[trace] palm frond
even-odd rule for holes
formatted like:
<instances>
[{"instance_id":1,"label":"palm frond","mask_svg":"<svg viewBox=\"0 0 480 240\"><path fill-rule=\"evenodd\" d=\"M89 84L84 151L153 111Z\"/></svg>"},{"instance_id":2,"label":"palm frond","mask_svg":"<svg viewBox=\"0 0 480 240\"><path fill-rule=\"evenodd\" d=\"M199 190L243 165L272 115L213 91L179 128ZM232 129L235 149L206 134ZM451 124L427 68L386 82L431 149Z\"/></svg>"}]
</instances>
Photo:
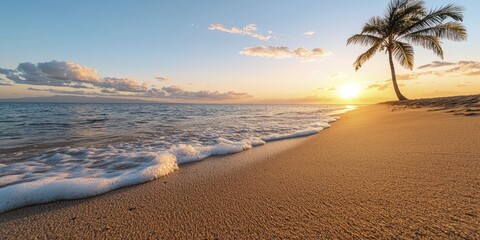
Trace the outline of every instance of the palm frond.
<instances>
[{"instance_id":1,"label":"palm frond","mask_svg":"<svg viewBox=\"0 0 480 240\"><path fill-rule=\"evenodd\" d=\"M394 12L391 20L394 25L403 25L412 21L412 18L415 18L426 14L424 5L424 1L418 0L409 0L403 7L399 8Z\"/></svg>"},{"instance_id":2,"label":"palm frond","mask_svg":"<svg viewBox=\"0 0 480 240\"><path fill-rule=\"evenodd\" d=\"M435 54L443 59L444 56L442 46L441 48L441 43L442 43L439 38L435 36L426 35L422 35L416 34L418 35L408 35L403 37L402 39L406 40L406 41L422 47L426 49L432 50Z\"/></svg>"},{"instance_id":3,"label":"palm frond","mask_svg":"<svg viewBox=\"0 0 480 240\"><path fill-rule=\"evenodd\" d=\"M391 0L387 7L386 11L384 15L386 19L393 20L393 18L395 17L395 13L399 10L398 9L402 8L406 6L410 0Z\"/></svg>"},{"instance_id":4,"label":"palm frond","mask_svg":"<svg viewBox=\"0 0 480 240\"><path fill-rule=\"evenodd\" d=\"M461 23L455 22L449 22L441 24L432 27L426 28L413 32L406 34L405 36L421 35L428 36L428 35L446 39L454 41L463 41L467 39L467 32L465 28Z\"/></svg>"},{"instance_id":5,"label":"palm frond","mask_svg":"<svg viewBox=\"0 0 480 240\"><path fill-rule=\"evenodd\" d=\"M347 45L353 44L357 44L365 46L370 46L378 43L379 42L381 43L384 39L373 35L365 34L355 34L347 40Z\"/></svg>"},{"instance_id":6,"label":"palm frond","mask_svg":"<svg viewBox=\"0 0 480 240\"><path fill-rule=\"evenodd\" d=\"M380 36L385 34L385 29L386 25L384 20L382 18L378 17L372 17L366 22L362 29L362 34L366 34L364 33Z\"/></svg>"},{"instance_id":7,"label":"palm frond","mask_svg":"<svg viewBox=\"0 0 480 240\"><path fill-rule=\"evenodd\" d=\"M386 49L398 60L401 65L409 69L413 69L414 59L414 51L412 45L417 45L433 51L437 55L443 58L442 39L457 41L467 40L467 32L464 26L462 25L464 8L454 4L450 4L434 9L426 10L424 0L391 0L383 17L373 17L368 20L363 27L361 33L354 35L347 40L347 45L353 44L357 44L365 46L370 46L370 48L356 59L354 65L357 70L377 52Z\"/></svg>"},{"instance_id":8,"label":"palm frond","mask_svg":"<svg viewBox=\"0 0 480 240\"><path fill-rule=\"evenodd\" d=\"M464 7L452 4L448 4L448 5L435 9L430 10L430 12L427 16L429 15L441 17L445 19L450 18L456 21L463 21L463 17L464 17L463 13L466 9Z\"/></svg>"},{"instance_id":9,"label":"palm frond","mask_svg":"<svg viewBox=\"0 0 480 240\"><path fill-rule=\"evenodd\" d=\"M366 62L375 55L375 53L379 50L382 45L381 42L380 44L376 44L374 45L369 49L358 57L354 63L355 69L356 70L360 69L365 62Z\"/></svg>"},{"instance_id":10,"label":"palm frond","mask_svg":"<svg viewBox=\"0 0 480 240\"><path fill-rule=\"evenodd\" d=\"M417 21L415 21L398 34L400 35L422 30L422 29L431 28L443 23L447 18L451 18L455 21L463 21L463 14L464 8L460 6L450 4L443 7L437 9L433 9L427 14L423 16Z\"/></svg>"},{"instance_id":11,"label":"palm frond","mask_svg":"<svg viewBox=\"0 0 480 240\"><path fill-rule=\"evenodd\" d=\"M402 42L398 41L394 41L393 44L393 54L400 64L401 65L406 68L413 69L414 63L414 51L412 46L407 43Z\"/></svg>"}]
</instances>

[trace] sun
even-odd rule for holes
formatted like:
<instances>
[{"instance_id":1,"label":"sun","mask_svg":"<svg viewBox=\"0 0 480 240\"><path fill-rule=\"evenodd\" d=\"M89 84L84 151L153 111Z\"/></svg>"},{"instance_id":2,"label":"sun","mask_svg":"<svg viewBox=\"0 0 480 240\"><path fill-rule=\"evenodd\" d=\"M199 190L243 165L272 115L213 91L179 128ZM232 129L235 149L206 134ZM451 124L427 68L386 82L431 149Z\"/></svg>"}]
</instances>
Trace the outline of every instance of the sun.
<instances>
[{"instance_id":1,"label":"sun","mask_svg":"<svg viewBox=\"0 0 480 240\"><path fill-rule=\"evenodd\" d=\"M350 100L356 98L360 93L360 88L356 85L352 83L345 85L340 88L339 88L338 92L341 98L348 100Z\"/></svg>"}]
</instances>

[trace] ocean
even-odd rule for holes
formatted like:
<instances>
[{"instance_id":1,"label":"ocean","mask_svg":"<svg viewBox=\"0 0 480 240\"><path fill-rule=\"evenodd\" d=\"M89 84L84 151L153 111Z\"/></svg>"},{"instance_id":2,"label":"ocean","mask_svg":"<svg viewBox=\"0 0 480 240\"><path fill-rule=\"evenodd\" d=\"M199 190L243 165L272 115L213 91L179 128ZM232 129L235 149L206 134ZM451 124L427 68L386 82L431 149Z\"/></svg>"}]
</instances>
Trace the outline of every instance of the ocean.
<instances>
[{"instance_id":1,"label":"ocean","mask_svg":"<svg viewBox=\"0 0 480 240\"><path fill-rule=\"evenodd\" d=\"M277 140L311 135L331 126L328 124L340 119L334 115L353 109L353 106L337 105L217 105L177 104L71 104L49 103L0 103L0 213L23 206L68 199L82 198L101 194L118 188L150 181L168 174L178 169L181 164L202 160L210 156L230 154L242 151Z\"/></svg>"}]
</instances>

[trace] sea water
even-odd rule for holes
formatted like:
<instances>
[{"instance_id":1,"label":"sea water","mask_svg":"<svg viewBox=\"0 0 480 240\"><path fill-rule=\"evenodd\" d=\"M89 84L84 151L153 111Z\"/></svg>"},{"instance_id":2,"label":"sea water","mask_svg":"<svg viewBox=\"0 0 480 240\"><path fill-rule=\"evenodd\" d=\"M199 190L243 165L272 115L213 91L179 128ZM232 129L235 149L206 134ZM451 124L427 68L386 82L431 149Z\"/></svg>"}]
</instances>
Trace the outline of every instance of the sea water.
<instances>
[{"instance_id":1,"label":"sea water","mask_svg":"<svg viewBox=\"0 0 480 240\"><path fill-rule=\"evenodd\" d=\"M44 103L0 103L0 213L23 206L50 202L58 200L81 198L97 195L122 187L149 181L166 175L178 169L179 165L204 159L210 156L236 153L271 141L311 135L330 127L329 123L340 119L334 115L352 109L348 106L336 105L205 105L183 104L72 104Z\"/></svg>"}]
</instances>

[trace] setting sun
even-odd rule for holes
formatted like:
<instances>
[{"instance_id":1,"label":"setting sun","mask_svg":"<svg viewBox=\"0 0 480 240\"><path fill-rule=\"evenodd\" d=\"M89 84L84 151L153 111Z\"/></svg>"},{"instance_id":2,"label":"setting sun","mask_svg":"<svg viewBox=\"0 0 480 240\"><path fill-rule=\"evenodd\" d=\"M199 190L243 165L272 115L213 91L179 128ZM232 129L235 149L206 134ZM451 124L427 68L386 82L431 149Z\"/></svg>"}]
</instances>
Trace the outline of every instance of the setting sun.
<instances>
[{"instance_id":1,"label":"setting sun","mask_svg":"<svg viewBox=\"0 0 480 240\"><path fill-rule=\"evenodd\" d=\"M349 84L344 86L343 86L340 88L339 88L338 92L341 98L348 100L355 98L360 94L360 88L356 85L352 83Z\"/></svg>"}]
</instances>

